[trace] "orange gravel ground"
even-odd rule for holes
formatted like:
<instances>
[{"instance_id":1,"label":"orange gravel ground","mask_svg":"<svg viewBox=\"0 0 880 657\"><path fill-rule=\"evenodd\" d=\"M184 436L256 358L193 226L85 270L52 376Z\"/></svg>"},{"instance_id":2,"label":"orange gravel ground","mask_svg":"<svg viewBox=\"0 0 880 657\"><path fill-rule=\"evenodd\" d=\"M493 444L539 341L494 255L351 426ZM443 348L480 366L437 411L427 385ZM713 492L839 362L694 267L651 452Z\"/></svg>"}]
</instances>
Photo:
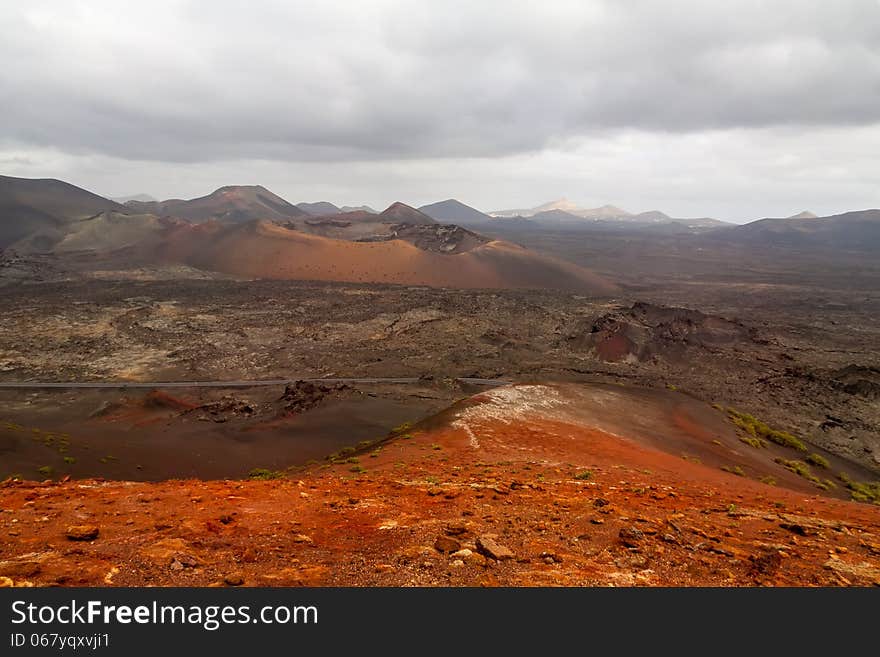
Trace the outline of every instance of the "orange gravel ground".
<instances>
[{"instance_id":1,"label":"orange gravel ground","mask_svg":"<svg viewBox=\"0 0 880 657\"><path fill-rule=\"evenodd\" d=\"M266 481L172 481L156 483L109 482L96 480L39 483L7 481L0 488L0 584L20 586L211 586L215 585L490 586L627 586L880 585L880 508L774 487L739 477L591 428L541 417L513 422L484 420L477 433L450 424L389 441L378 452L358 454L358 462L316 466L286 479ZM480 553L481 537L512 550L513 557L498 560ZM74 541L67 537L70 526L97 526L95 540Z\"/></svg>"}]
</instances>

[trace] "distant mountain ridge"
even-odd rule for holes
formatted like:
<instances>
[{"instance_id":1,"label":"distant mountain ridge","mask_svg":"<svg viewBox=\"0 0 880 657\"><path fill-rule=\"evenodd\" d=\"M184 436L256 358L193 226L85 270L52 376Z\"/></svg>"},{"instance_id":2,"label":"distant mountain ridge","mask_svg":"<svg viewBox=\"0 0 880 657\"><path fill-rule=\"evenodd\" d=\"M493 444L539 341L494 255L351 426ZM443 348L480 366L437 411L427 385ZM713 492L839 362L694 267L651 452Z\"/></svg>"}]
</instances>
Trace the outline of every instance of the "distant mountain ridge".
<instances>
[{"instance_id":1,"label":"distant mountain ridge","mask_svg":"<svg viewBox=\"0 0 880 657\"><path fill-rule=\"evenodd\" d=\"M547 222L576 225L581 224L585 221L625 222L635 224L654 224L677 223L694 228L702 228L725 225L725 222L709 218L696 218L690 219L674 218L658 210L653 210L635 214L614 205L605 205L594 208L582 208L564 198L527 209L502 210L490 212L489 216L497 220L526 219L536 222Z\"/></svg>"},{"instance_id":2,"label":"distant mountain ridge","mask_svg":"<svg viewBox=\"0 0 880 657\"><path fill-rule=\"evenodd\" d=\"M419 208L420 211L438 221L445 223L455 223L459 222L470 223L482 223L491 221L491 217L484 213L455 199L447 199L447 200L425 205Z\"/></svg>"},{"instance_id":3,"label":"distant mountain ridge","mask_svg":"<svg viewBox=\"0 0 880 657\"><path fill-rule=\"evenodd\" d=\"M97 244L135 245L140 237L157 230L177 230L187 222L244 223L257 220L287 225L306 220L326 232L346 230L359 223L359 235L368 236L371 224L405 224L421 226L448 224L512 225L534 230L542 227L585 228L682 232L697 229L708 239L738 244L857 250L880 250L880 210L870 209L820 217L806 210L789 217L760 219L744 225L731 225L709 218L677 219L657 210L634 214L613 205L583 210L564 198L526 210L503 211L495 218L453 198L416 208L397 201L380 213L366 207L340 207L326 201L294 205L260 185L224 186L205 196L187 200L143 201L129 200L124 205L57 179L34 179L0 176L0 249L22 247L29 251L88 250L90 239Z\"/></svg>"},{"instance_id":4,"label":"distant mountain ridge","mask_svg":"<svg viewBox=\"0 0 880 657\"><path fill-rule=\"evenodd\" d=\"M141 193L133 195L121 197L113 197L111 200L118 203L123 204L127 203L128 201L151 202L155 202L159 200L148 194Z\"/></svg>"},{"instance_id":5,"label":"distant mountain ridge","mask_svg":"<svg viewBox=\"0 0 880 657\"><path fill-rule=\"evenodd\" d=\"M332 203L325 201L320 201L316 202L300 202L295 205L306 213L313 216L324 216L328 215L339 214L343 210Z\"/></svg>"},{"instance_id":6,"label":"distant mountain ridge","mask_svg":"<svg viewBox=\"0 0 880 657\"><path fill-rule=\"evenodd\" d=\"M817 217L802 213L786 218L768 218L741 225L726 228L710 235L715 239L742 243L800 248L817 247L863 251L880 251L880 209L870 209L822 217Z\"/></svg>"},{"instance_id":7,"label":"distant mountain ridge","mask_svg":"<svg viewBox=\"0 0 880 657\"><path fill-rule=\"evenodd\" d=\"M281 220L297 217L308 216L306 212L260 185L234 185L222 187L205 196L188 200L174 199L157 202L129 201L126 205L132 212L162 216L170 216L197 222L212 220L232 222L241 222L256 219Z\"/></svg>"},{"instance_id":8,"label":"distant mountain ridge","mask_svg":"<svg viewBox=\"0 0 880 657\"><path fill-rule=\"evenodd\" d=\"M562 212L575 217L595 219L600 218L616 218L632 216L632 213L612 205L606 205L596 208L582 208L565 198L564 198L542 204L533 208L491 211L489 215L496 218L532 217L549 212Z\"/></svg>"}]
</instances>

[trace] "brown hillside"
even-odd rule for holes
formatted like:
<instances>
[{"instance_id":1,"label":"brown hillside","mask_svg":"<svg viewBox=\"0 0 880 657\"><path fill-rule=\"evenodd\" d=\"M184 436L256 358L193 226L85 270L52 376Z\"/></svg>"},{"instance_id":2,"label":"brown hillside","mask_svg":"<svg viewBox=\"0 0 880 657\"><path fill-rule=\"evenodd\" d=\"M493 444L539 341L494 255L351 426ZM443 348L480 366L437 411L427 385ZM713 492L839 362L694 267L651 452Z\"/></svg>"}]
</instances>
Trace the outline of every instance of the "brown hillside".
<instances>
[{"instance_id":1,"label":"brown hillside","mask_svg":"<svg viewBox=\"0 0 880 657\"><path fill-rule=\"evenodd\" d=\"M65 232L65 227L69 222L107 211L125 213L129 211L126 207L63 181L52 179L31 179L0 176L0 249L26 237L39 235L43 238L35 241L50 245Z\"/></svg>"},{"instance_id":2,"label":"brown hillside","mask_svg":"<svg viewBox=\"0 0 880 657\"><path fill-rule=\"evenodd\" d=\"M401 202L395 202L384 211L378 215L378 221L388 223L430 224L436 223L435 220L426 214L412 207Z\"/></svg>"},{"instance_id":3,"label":"brown hillside","mask_svg":"<svg viewBox=\"0 0 880 657\"><path fill-rule=\"evenodd\" d=\"M551 288L575 290L595 294L611 294L617 289L613 283L581 267L532 252L516 245L500 241L490 241L462 253L444 254L423 250L401 239L376 242L354 242L317 236L265 222L253 222L244 225L226 226L217 223L177 227L155 256L161 260L184 263L198 268L243 276L265 278L415 284L439 287L484 288Z\"/></svg>"}]
</instances>

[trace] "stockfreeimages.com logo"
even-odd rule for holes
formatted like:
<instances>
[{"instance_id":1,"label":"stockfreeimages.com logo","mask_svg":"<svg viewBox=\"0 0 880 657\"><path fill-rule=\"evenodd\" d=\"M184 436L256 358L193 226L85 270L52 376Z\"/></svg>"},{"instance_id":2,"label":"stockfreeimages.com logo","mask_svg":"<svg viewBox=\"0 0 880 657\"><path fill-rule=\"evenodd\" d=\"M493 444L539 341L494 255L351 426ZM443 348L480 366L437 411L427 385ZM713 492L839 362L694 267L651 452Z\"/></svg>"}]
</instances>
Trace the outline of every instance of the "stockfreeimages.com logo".
<instances>
[{"instance_id":1,"label":"stockfreeimages.com logo","mask_svg":"<svg viewBox=\"0 0 880 657\"><path fill-rule=\"evenodd\" d=\"M224 625L259 623L264 624L318 624L318 609L314 606L265 606L254 610L248 605L238 606L204 605L161 605L155 601L147 605L108 605L95 599L84 604L72 600L68 603L57 605L39 605L22 601L12 602L12 624L48 625L55 624L67 625L116 624L147 624L160 625L165 624L196 625L213 632Z\"/></svg>"}]
</instances>

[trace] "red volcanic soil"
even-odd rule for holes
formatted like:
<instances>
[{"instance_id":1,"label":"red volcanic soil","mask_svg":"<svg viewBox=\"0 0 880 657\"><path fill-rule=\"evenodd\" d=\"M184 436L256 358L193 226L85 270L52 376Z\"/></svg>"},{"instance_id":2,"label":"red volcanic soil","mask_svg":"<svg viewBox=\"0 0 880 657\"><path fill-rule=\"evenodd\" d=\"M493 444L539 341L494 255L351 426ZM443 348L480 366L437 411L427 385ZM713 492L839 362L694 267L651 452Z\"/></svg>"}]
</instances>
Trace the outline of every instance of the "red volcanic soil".
<instances>
[{"instance_id":1,"label":"red volcanic soil","mask_svg":"<svg viewBox=\"0 0 880 657\"><path fill-rule=\"evenodd\" d=\"M179 228L169 234L166 242L154 257L171 262L182 262L198 268L236 275L261 278L319 280L410 284L462 288L558 288L597 294L612 294L618 289L613 283L581 267L532 252L516 245L500 241L491 241L462 253L441 254L421 249L403 240L363 243L317 236L265 222L252 222L244 225L224 226L213 222L189 228Z\"/></svg>"},{"instance_id":2,"label":"red volcanic soil","mask_svg":"<svg viewBox=\"0 0 880 657\"><path fill-rule=\"evenodd\" d=\"M338 585L643 585L647 586L880 585L880 508L763 483L673 454L648 443L645 427L635 427L634 436L617 435L586 418L611 399L600 395L589 404L564 387L527 386L502 388L469 400L418 428L347 459L305 470L293 478L268 481L178 481L139 483L91 480L60 483L7 482L0 487L0 581L8 585ZM672 443L718 435L719 430L687 402L667 413L687 418L671 425ZM653 417L662 406L645 397Z\"/></svg>"}]
</instances>

